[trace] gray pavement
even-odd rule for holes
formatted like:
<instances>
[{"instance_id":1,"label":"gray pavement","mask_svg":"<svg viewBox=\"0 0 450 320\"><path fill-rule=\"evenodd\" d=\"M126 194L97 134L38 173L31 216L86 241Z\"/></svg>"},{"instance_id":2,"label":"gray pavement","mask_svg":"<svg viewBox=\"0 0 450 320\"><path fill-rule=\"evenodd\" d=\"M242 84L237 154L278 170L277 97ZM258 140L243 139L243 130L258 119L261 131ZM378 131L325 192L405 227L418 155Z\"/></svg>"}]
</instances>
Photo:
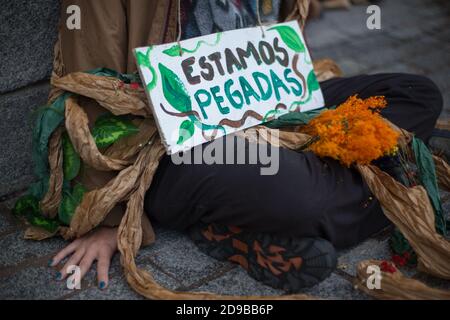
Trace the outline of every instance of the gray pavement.
<instances>
[{"instance_id":1,"label":"gray pavement","mask_svg":"<svg viewBox=\"0 0 450 320\"><path fill-rule=\"evenodd\" d=\"M329 57L335 59L347 75L383 72L407 72L427 75L435 81L444 94L445 108L441 118L450 117L450 57L450 6L447 0L386 0L381 3L382 13L382 30L372 31L365 27L366 15L364 6L356 6L349 10L326 11L321 19L311 21L306 31L311 52L314 58ZM69 290L61 283L54 280L56 271L47 266L47 260L66 243L60 239L52 239L38 243L22 239L25 226L14 219L9 212L16 193L3 198L0 207L0 299L142 299L127 286L116 255L112 263L110 287L102 292L96 287L95 272L91 271L83 281L81 290ZM265 286L248 277L244 271L233 264L219 262L201 253L184 234L156 227L157 242L152 246L140 251L137 260L139 266L152 272L157 281L168 288L180 290L209 291L225 294L254 295L271 295L285 293ZM319 297L330 299L370 299L367 295L353 289L356 262L367 258L391 259L387 243L388 232L381 232L363 243L340 253L338 269L322 283L303 292ZM412 269L404 269L406 273L437 287L450 289L450 281L439 280L419 273ZM450 214L450 193L442 193L445 213ZM20 179L16 191L24 186Z\"/></svg>"}]
</instances>

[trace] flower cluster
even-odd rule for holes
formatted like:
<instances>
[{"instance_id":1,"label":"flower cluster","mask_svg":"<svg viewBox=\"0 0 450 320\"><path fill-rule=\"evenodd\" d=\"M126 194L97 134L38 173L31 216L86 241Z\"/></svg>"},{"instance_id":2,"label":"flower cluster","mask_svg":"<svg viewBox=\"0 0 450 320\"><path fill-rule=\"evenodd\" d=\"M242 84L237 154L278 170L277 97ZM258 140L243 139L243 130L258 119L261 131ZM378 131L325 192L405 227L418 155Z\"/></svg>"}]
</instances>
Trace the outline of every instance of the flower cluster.
<instances>
[{"instance_id":1,"label":"flower cluster","mask_svg":"<svg viewBox=\"0 0 450 320\"><path fill-rule=\"evenodd\" d=\"M380 265L380 270L383 272L391 273L395 273L397 271L396 266L387 261L382 261Z\"/></svg>"},{"instance_id":2,"label":"flower cluster","mask_svg":"<svg viewBox=\"0 0 450 320\"><path fill-rule=\"evenodd\" d=\"M384 155L395 153L397 149L397 141L399 134L384 120L380 114L380 109L384 108L387 104L385 98L381 96L372 97L365 99L360 99L356 95L351 97L335 109L325 111L314 119L306 126L302 128L302 132L306 133L316 138L316 141L309 146L309 150L322 157L330 157L340 161L344 165L349 166L356 163L364 165Z\"/></svg>"},{"instance_id":3,"label":"flower cluster","mask_svg":"<svg viewBox=\"0 0 450 320\"><path fill-rule=\"evenodd\" d=\"M396 254L392 255L392 261L396 266L401 267L407 265L411 258L411 257L410 253L406 251L401 255Z\"/></svg>"}]
</instances>

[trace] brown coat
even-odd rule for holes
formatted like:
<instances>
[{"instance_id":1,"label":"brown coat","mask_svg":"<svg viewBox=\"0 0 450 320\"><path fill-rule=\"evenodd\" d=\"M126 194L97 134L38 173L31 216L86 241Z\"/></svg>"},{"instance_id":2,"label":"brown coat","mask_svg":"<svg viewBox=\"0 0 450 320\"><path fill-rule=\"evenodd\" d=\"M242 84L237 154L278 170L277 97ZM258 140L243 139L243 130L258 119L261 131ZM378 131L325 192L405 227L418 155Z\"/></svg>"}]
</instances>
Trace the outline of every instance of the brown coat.
<instances>
[{"instance_id":1,"label":"brown coat","mask_svg":"<svg viewBox=\"0 0 450 320\"><path fill-rule=\"evenodd\" d=\"M164 0L63 0L61 10L59 50L60 54L59 69L55 77L63 76L73 72L82 71L103 67L111 68L122 73L132 73L137 71L132 53L133 48L150 44L157 44L174 40L176 36L176 2ZM76 180L80 182L89 190L104 186L109 181L118 174L113 171L101 171L85 166ZM69 5L78 5L81 10L81 30L69 30L65 23L70 14L65 13ZM98 115L106 111L92 99L83 99L80 103L88 116L90 126L94 123ZM110 227L119 225L124 211L124 205L119 203L109 214L102 224ZM144 214L142 223L143 233L143 245L154 242L154 234L148 218Z\"/></svg>"},{"instance_id":2,"label":"brown coat","mask_svg":"<svg viewBox=\"0 0 450 320\"><path fill-rule=\"evenodd\" d=\"M58 44L59 60L55 67L54 77L60 77L75 72L105 67L124 73L132 73L136 71L136 67L132 53L132 49L142 46L175 41L177 30L177 0L63 0L61 9L60 32L60 39ZM85 165L76 180L84 185L89 191L103 186L118 174L114 171L100 171ZM91 127L98 116L106 110L92 99L82 99L79 103L87 115ZM65 23L70 14L65 13L69 5L78 5L81 10L81 30L69 30ZM102 224L109 227L118 226L125 210L124 205L120 203L112 209ZM154 234L150 222L144 213L142 224L143 232L143 246L154 242ZM295 2L291 0L286 0L282 12L286 13L291 12Z\"/></svg>"}]
</instances>

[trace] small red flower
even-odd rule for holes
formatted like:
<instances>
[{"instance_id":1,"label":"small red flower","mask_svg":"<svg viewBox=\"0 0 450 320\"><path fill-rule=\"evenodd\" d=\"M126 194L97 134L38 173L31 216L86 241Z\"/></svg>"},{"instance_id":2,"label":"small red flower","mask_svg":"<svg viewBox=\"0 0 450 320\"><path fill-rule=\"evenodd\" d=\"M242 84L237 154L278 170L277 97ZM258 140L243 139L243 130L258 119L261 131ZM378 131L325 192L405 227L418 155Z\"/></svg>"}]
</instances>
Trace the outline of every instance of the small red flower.
<instances>
[{"instance_id":1,"label":"small red flower","mask_svg":"<svg viewBox=\"0 0 450 320\"><path fill-rule=\"evenodd\" d=\"M394 265L387 261L382 261L382 264L381 262L380 267L381 271L391 273L395 273L397 271Z\"/></svg>"},{"instance_id":2,"label":"small red flower","mask_svg":"<svg viewBox=\"0 0 450 320\"><path fill-rule=\"evenodd\" d=\"M407 262L407 259L403 256L397 255L393 255L392 258L393 263L397 266L400 267L405 266Z\"/></svg>"},{"instance_id":3,"label":"small red flower","mask_svg":"<svg viewBox=\"0 0 450 320\"><path fill-rule=\"evenodd\" d=\"M130 88L134 90L135 90L139 89L140 85L139 87L139 83L135 82L131 82L133 83L130 83Z\"/></svg>"}]
</instances>

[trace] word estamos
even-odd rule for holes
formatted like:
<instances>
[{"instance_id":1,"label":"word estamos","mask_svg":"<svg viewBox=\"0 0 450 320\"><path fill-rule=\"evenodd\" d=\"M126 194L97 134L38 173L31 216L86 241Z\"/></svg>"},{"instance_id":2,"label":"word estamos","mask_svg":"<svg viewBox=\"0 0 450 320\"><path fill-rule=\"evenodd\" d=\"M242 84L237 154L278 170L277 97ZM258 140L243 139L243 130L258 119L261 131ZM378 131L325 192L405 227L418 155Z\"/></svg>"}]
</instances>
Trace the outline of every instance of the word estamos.
<instances>
[{"instance_id":1,"label":"word estamos","mask_svg":"<svg viewBox=\"0 0 450 320\"><path fill-rule=\"evenodd\" d=\"M230 113L230 108L240 109L254 102L267 101L274 96L278 102L282 99L282 94L294 95L300 97L303 93L304 88L298 78L289 66L290 58L286 49L281 46L278 37L274 37L272 44L262 40L256 45L249 41L245 49L239 48L233 50L226 48L223 53L219 52L212 53L207 56L202 56L198 60L194 57L188 57L181 62L181 66L187 81L191 85L197 85L203 82L211 82L218 77L230 76L242 70L246 70L251 60L259 66L258 70L246 76L243 75L226 80L222 86L213 85L207 89L199 89L195 92L194 97L204 119L208 119L207 108L214 103L222 115ZM275 72L270 66L278 64L284 68L284 72L280 74ZM199 71L195 72L193 66Z\"/></svg>"}]
</instances>

